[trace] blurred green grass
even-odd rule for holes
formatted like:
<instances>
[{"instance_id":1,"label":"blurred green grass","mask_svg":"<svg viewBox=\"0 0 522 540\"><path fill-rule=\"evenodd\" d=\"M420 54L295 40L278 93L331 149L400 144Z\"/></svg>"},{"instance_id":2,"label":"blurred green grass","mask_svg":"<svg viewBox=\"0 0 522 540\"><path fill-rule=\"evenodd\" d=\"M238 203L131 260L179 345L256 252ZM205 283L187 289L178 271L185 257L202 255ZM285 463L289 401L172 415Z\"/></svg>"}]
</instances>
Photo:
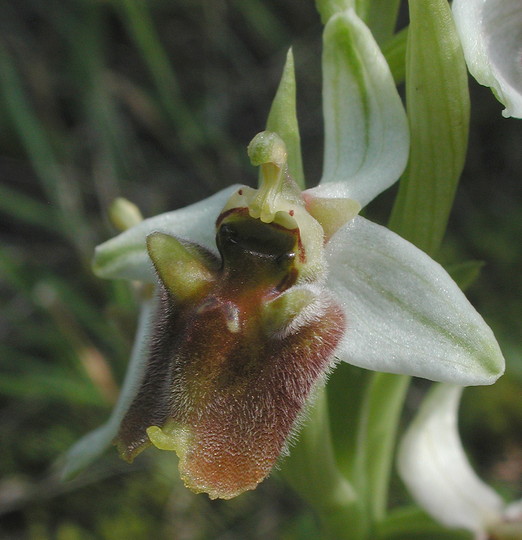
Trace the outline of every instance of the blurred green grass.
<instances>
[{"instance_id":1,"label":"blurred green grass","mask_svg":"<svg viewBox=\"0 0 522 540\"><path fill-rule=\"evenodd\" d=\"M252 136L263 128L288 47L293 44L298 78L298 109L303 141L303 157L309 185L317 181L321 170L322 132L320 93L320 23L312 2L241 0L149 0L24 0L0 3L0 273L0 538L64 540L93 539L316 538L315 518L278 482L270 479L257 490L229 503L211 501L180 488L173 456L150 452L130 468L111 453L70 485L57 482L53 463L76 439L105 420L123 377L133 334L137 301L127 283L98 281L89 270L94 245L113 235L106 208L119 195L136 202L147 216L194 202L233 182L253 184L257 173L248 166L245 148ZM441 259L446 264L474 259L486 263L469 296L498 334L508 360L509 374L494 387L466 391L462 422L464 433L482 471L509 495L516 495L522 480L522 319L521 315L522 133L520 122L500 118L501 107L486 90L473 85L470 153ZM368 211L374 220L385 222L394 190L389 190Z\"/></svg>"}]
</instances>

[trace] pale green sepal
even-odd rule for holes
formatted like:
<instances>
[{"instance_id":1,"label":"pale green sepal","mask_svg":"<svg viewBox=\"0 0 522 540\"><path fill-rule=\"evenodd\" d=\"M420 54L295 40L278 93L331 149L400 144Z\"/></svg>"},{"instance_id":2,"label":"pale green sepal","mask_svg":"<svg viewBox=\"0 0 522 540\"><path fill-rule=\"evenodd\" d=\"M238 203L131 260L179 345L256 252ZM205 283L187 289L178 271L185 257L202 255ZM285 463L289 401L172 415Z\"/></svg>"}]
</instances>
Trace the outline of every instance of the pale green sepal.
<instances>
[{"instance_id":1,"label":"pale green sepal","mask_svg":"<svg viewBox=\"0 0 522 540\"><path fill-rule=\"evenodd\" d=\"M406 65L406 92L408 116L410 122L411 148L408 167L401 181L389 226L394 230L428 253L433 254L438 248L445 230L456 188L466 157L469 121L469 101L467 72L459 40L456 32L447 0L410 2L410 24L408 35Z\"/></svg>"},{"instance_id":2,"label":"pale green sepal","mask_svg":"<svg viewBox=\"0 0 522 540\"><path fill-rule=\"evenodd\" d=\"M506 117L522 118L522 76L521 61L522 39L522 2L518 0L454 0L452 5L455 22L461 41L469 71L480 84L490 87L497 98L506 108L502 114Z\"/></svg>"},{"instance_id":3,"label":"pale green sepal","mask_svg":"<svg viewBox=\"0 0 522 540\"><path fill-rule=\"evenodd\" d=\"M275 97L273 101L267 121L266 130L277 133L283 140L286 146L288 155L288 172L302 190L305 188L305 184L301 153L301 144L296 109L296 87L293 52L291 48L287 54L286 61L280 83Z\"/></svg>"},{"instance_id":4,"label":"pale green sepal","mask_svg":"<svg viewBox=\"0 0 522 540\"><path fill-rule=\"evenodd\" d=\"M146 237L153 232L161 232L182 238L200 245L209 249L215 249L215 220L232 193L238 189L239 185L233 185L222 190L208 198L184 208L162 214L145 220L136 226L107 241L96 248L93 263L93 272L101 278L121 278L154 283L156 279L152 263L148 255L146 247Z\"/></svg>"},{"instance_id":5,"label":"pale green sepal","mask_svg":"<svg viewBox=\"0 0 522 540\"><path fill-rule=\"evenodd\" d=\"M399 474L417 503L422 507L436 520L449 527L464 528L478 534L485 534L490 525L500 521L504 505L503 501L495 491L479 479L470 465L459 436L457 417L462 387L446 384L440 384L433 387L423 402L417 415L401 441L398 456L398 464Z\"/></svg>"},{"instance_id":6,"label":"pale green sepal","mask_svg":"<svg viewBox=\"0 0 522 540\"><path fill-rule=\"evenodd\" d=\"M64 457L61 470L62 478L66 480L70 479L87 467L94 461L111 445L119 430L120 424L138 389L145 370L148 353L149 341L152 328L152 321L156 310L157 300L153 298L142 303L133 349L123 384L116 404L107 422L93 431L87 434L74 444Z\"/></svg>"},{"instance_id":7,"label":"pale green sepal","mask_svg":"<svg viewBox=\"0 0 522 540\"><path fill-rule=\"evenodd\" d=\"M452 382L464 385L492 384L503 372L505 363L497 342L491 330L443 268L420 250L389 230L357 216L334 235L325 248L330 270L327 285L346 313L347 331L336 352L340 359L371 370L412 375L439 381Z\"/></svg>"},{"instance_id":8,"label":"pale green sepal","mask_svg":"<svg viewBox=\"0 0 522 540\"><path fill-rule=\"evenodd\" d=\"M376 196L394 183L406 167L409 148L409 137L406 115L386 61L370 31L352 9L340 14L334 15L326 25L323 38L323 108L325 123L325 148L324 171L321 183L331 183L345 182L349 187L349 198L356 199L363 207Z\"/></svg>"},{"instance_id":9,"label":"pale green sepal","mask_svg":"<svg viewBox=\"0 0 522 540\"><path fill-rule=\"evenodd\" d=\"M147 248L151 259L162 282L177 301L184 301L195 295L206 285L215 279L213 273L208 267L200 251L195 244L184 243L172 236L163 233L155 232L147 237Z\"/></svg>"}]
</instances>

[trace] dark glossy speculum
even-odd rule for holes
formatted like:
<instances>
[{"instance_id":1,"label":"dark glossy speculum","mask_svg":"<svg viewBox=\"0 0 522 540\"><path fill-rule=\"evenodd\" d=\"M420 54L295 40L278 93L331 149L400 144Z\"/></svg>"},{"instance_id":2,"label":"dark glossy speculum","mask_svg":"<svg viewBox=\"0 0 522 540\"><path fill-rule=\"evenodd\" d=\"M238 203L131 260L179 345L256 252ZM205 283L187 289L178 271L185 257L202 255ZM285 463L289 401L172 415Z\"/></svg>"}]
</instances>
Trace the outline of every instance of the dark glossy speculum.
<instances>
[{"instance_id":1,"label":"dark glossy speculum","mask_svg":"<svg viewBox=\"0 0 522 540\"><path fill-rule=\"evenodd\" d=\"M296 261L306 259L298 228L290 230L273 223L267 224L249 216L247 209L237 208L218 218L217 244L222 261L197 247L160 234L149 240L149 251L162 283L162 299L144 380L124 419L116 442L123 457L131 460L152 441L159 448L175 450L180 458L180 472L187 486L197 492L206 492L212 497L230 498L254 487L265 478L279 457L312 391L331 365L333 351L344 330L344 317L336 304L319 288L295 286L298 276Z\"/></svg>"}]
</instances>

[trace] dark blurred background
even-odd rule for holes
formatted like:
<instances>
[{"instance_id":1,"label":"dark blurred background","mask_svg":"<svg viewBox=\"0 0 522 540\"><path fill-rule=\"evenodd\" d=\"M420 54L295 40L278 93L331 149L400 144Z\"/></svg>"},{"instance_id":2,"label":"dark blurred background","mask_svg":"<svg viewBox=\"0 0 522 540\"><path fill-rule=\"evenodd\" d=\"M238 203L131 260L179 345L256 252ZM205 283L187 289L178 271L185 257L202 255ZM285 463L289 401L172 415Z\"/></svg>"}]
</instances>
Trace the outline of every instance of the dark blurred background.
<instances>
[{"instance_id":1,"label":"dark blurred background","mask_svg":"<svg viewBox=\"0 0 522 540\"><path fill-rule=\"evenodd\" d=\"M150 450L131 466L119 461L114 450L71 483L59 483L53 463L76 439L105 420L116 397L131 346L137 307L136 295L126 283L101 281L91 274L90 261L94 246L115 234L107 219L107 209L114 197L123 196L137 203L146 217L187 205L235 182L255 185L256 171L249 166L245 148L255 133L263 129L289 45L294 47L298 87L298 110L308 186L318 182L322 165L322 135L320 66L321 24L312 1L268 0L22 0L0 3L0 453L0 538L57 540L167 538L172 539L317 538L315 516L275 477L255 491L230 502L211 502L204 495L194 496L179 485L174 456ZM488 90L471 82L472 118L469 155L440 259L447 265L472 260L485 262L479 277L466 293L496 332L508 362L508 374L493 387L468 389L465 394L461 417L463 436L479 472L509 498L521 495L522 473L522 249L522 121L501 118L502 107ZM373 202L366 215L382 224L387 221L395 192L394 187ZM409 407L415 409L423 386L416 385L410 395ZM393 500L405 499L399 483Z\"/></svg>"}]
</instances>

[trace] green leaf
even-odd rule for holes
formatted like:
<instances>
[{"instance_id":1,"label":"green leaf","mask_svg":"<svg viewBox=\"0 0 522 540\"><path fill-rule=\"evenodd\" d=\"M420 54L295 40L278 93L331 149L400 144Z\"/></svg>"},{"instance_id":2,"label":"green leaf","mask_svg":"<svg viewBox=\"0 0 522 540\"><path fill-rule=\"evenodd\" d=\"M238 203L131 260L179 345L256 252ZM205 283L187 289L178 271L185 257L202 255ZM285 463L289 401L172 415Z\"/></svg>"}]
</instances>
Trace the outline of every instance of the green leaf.
<instances>
[{"instance_id":1,"label":"green leaf","mask_svg":"<svg viewBox=\"0 0 522 540\"><path fill-rule=\"evenodd\" d=\"M0 395L16 397L22 399L40 399L48 402L53 401L68 405L75 404L94 406L103 405L103 399L100 394L92 384L72 378L61 373L57 369L40 373L35 372L24 375L19 374L13 375L3 373L0 382Z\"/></svg>"},{"instance_id":2,"label":"green leaf","mask_svg":"<svg viewBox=\"0 0 522 540\"><path fill-rule=\"evenodd\" d=\"M356 0L316 0L316 8L320 14L322 23L326 24L331 17L336 14L344 11L350 8L354 8Z\"/></svg>"},{"instance_id":3,"label":"green leaf","mask_svg":"<svg viewBox=\"0 0 522 540\"><path fill-rule=\"evenodd\" d=\"M191 113L181 93L177 77L169 61L167 54L160 41L154 26L147 2L128 0L122 0L120 4L124 20L127 24L131 36L135 41L144 60L150 71L159 95L163 108L173 121L177 128L181 130L180 141L184 148L189 149L195 145L203 143L205 137L203 132Z\"/></svg>"},{"instance_id":4,"label":"green leaf","mask_svg":"<svg viewBox=\"0 0 522 540\"><path fill-rule=\"evenodd\" d=\"M447 0L420 0L410 2L410 26L408 34L406 66L406 86L407 108L412 142L408 167L402 179L390 222L391 228L430 254L437 251L443 236L466 154L469 123L469 102L467 73L463 55Z\"/></svg>"},{"instance_id":5,"label":"green leaf","mask_svg":"<svg viewBox=\"0 0 522 540\"><path fill-rule=\"evenodd\" d=\"M450 275L463 291L469 288L476 280L479 276L481 270L485 264L484 261L471 260L452 265L447 268L447 270Z\"/></svg>"},{"instance_id":6,"label":"green leaf","mask_svg":"<svg viewBox=\"0 0 522 540\"><path fill-rule=\"evenodd\" d=\"M54 233L60 233L62 232L55 214L54 210L44 203L30 196L4 185L0 185L0 212L11 216L18 220L34 226L43 228Z\"/></svg>"},{"instance_id":7,"label":"green leaf","mask_svg":"<svg viewBox=\"0 0 522 540\"><path fill-rule=\"evenodd\" d=\"M359 4L364 3L365 11L359 11L360 8L356 8L358 12L370 29L377 42L382 45L388 41L392 36L394 32L396 24L400 2L400 0L358 0Z\"/></svg>"},{"instance_id":8,"label":"green leaf","mask_svg":"<svg viewBox=\"0 0 522 540\"><path fill-rule=\"evenodd\" d=\"M390 68L393 78L397 85L403 82L405 78L405 71L406 67L405 63L408 29L405 28L393 36L390 40L386 42L382 48L383 53Z\"/></svg>"},{"instance_id":9,"label":"green leaf","mask_svg":"<svg viewBox=\"0 0 522 540\"><path fill-rule=\"evenodd\" d=\"M383 43L390 39L393 34L395 28L400 2L400 0L316 0L316 6L321 16L322 23L326 24L333 15L340 13L353 8L357 14L366 24L370 29L374 37L378 43Z\"/></svg>"},{"instance_id":10,"label":"green leaf","mask_svg":"<svg viewBox=\"0 0 522 540\"><path fill-rule=\"evenodd\" d=\"M288 164L289 172L292 177L297 183L301 189L305 189L305 182L302 162L300 137L296 109L296 87L293 52L291 48L288 52L281 80L275 97L273 101L267 121L266 130L277 133L283 140L286 146L288 157Z\"/></svg>"},{"instance_id":11,"label":"green leaf","mask_svg":"<svg viewBox=\"0 0 522 540\"><path fill-rule=\"evenodd\" d=\"M67 236L83 256L90 243L90 232L86 224L81 207L63 172L50 140L50 135L38 117L28 97L14 61L7 49L0 43L0 98L4 100L13 125L22 144L41 183L48 201L59 210L54 214L57 225Z\"/></svg>"},{"instance_id":12,"label":"green leaf","mask_svg":"<svg viewBox=\"0 0 522 540\"><path fill-rule=\"evenodd\" d=\"M308 417L299 433L298 441L288 457L282 463L282 475L299 494L303 498L312 505L319 515L327 538L339 540L361 540L366 537L365 531L366 525L362 502L337 466L331 436L328 416L328 403L325 389L321 388L317 393L312 407L308 412Z\"/></svg>"},{"instance_id":13,"label":"green leaf","mask_svg":"<svg viewBox=\"0 0 522 540\"><path fill-rule=\"evenodd\" d=\"M471 534L464 531L449 530L436 523L430 516L417 507L401 507L390 512L382 522L378 525L377 536L377 540L471 540Z\"/></svg>"}]
</instances>

